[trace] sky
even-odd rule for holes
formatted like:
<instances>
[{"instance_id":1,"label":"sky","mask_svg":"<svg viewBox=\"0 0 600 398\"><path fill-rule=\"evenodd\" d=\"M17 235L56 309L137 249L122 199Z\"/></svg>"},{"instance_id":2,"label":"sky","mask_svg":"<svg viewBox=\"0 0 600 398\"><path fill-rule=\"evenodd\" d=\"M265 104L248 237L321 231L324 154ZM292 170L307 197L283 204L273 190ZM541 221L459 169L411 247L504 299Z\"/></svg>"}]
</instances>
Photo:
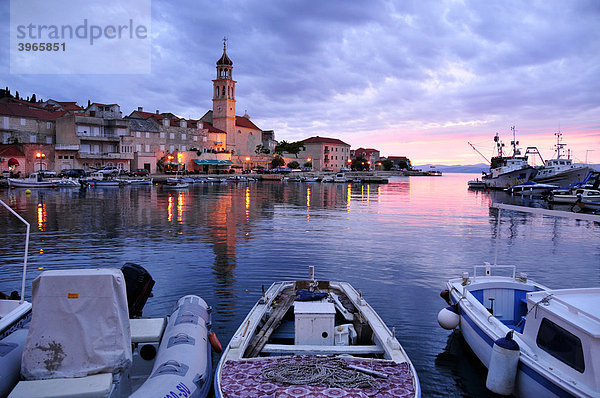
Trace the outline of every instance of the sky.
<instances>
[{"instance_id":1,"label":"sky","mask_svg":"<svg viewBox=\"0 0 600 398\"><path fill-rule=\"evenodd\" d=\"M496 132L509 147L513 125L521 147L536 146L544 158L551 158L559 129L576 162L600 163L600 1L582 1L338 1L265 1L147 0L151 7L150 73L126 74L11 74L10 61L10 1L0 1L0 86L19 91L20 95L63 101L118 103L125 116L141 105L145 111L169 112L196 120L212 107L212 81L216 76L216 62L222 54L223 37L227 37L227 53L233 62L238 116L247 111L252 121L264 130L274 130L277 140L297 141L316 135L341 139L355 149L360 147L377 148L383 156L408 156L414 164L479 164L485 160L467 144L471 142L488 160L492 154ZM74 8L67 7L59 12L65 16Z\"/></svg>"}]
</instances>

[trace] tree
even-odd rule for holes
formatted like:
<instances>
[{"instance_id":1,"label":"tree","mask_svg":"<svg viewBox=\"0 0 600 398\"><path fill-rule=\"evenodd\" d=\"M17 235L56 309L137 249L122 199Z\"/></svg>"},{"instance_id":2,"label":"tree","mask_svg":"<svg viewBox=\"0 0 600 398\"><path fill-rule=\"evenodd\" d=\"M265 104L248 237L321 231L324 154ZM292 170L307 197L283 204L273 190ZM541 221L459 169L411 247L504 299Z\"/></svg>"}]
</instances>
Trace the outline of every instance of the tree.
<instances>
[{"instance_id":1,"label":"tree","mask_svg":"<svg viewBox=\"0 0 600 398\"><path fill-rule=\"evenodd\" d=\"M359 156L352 160L351 166L352 170L361 171L367 169L367 171L369 167L367 162L363 157Z\"/></svg>"},{"instance_id":2,"label":"tree","mask_svg":"<svg viewBox=\"0 0 600 398\"><path fill-rule=\"evenodd\" d=\"M260 144L256 146L255 152L257 155L264 154L269 154L270 152L270 150L266 147L261 144Z\"/></svg>"},{"instance_id":3,"label":"tree","mask_svg":"<svg viewBox=\"0 0 600 398\"><path fill-rule=\"evenodd\" d=\"M288 163L287 166L292 169L295 169L299 168L299 163L296 161L292 161Z\"/></svg>"},{"instance_id":4,"label":"tree","mask_svg":"<svg viewBox=\"0 0 600 398\"><path fill-rule=\"evenodd\" d=\"M19 94L18 90L17 92L16 90L15 97L16 99L20 99Z\"/></svg>"},{"instance_id":5,"label":"tree","mask_svg":"<svg viewBox=\"0 0 600 398\"><path fill-rule=\"evenodd\" d=\"M305 162L303 165L303 167L310 168L312 168L312 162Z\"/></svg>"},{"instance_id":6,"label":"tree","mask_svg":"<svg viewBox=\"0 0 600 398\"><path fill-rule=\"evenodd\" d=\"M275 147L274 152L281 155L285 152L287 153L294 154L297 159L300 150L305 150L305 147L302 141L292 142L288 142L283 140Z\"/></svg>"},{"instance_id":7,"label":"tree","mask_svg":"<svg viewBox=\"0 0 600 398\"><path fill-rule=\"evenodd\" d=\"M276 168L285 165L285 161L281 157L277 156L271 161L271 168Z\"/></svg>"},{"instance_id":8,"label":"tree","mask_svg":"<svg viewBox=\"0 0 600 398\"><path fill-rule=\"evenodd\" d=\"M36 95L34 92L31 97L30 102L35 103L37 102Z\"/></svg>"},{"instance_id":9,"label":"tree","mask_svg":"<svg viewBox=\"0 0 600 398\"><path fill-rule=\"evenodd\" d=\"M384 170L387 171L391 170L394 166L394 165L393 161L392 161L388 159L382 161L382 165Z\"/></svg>"}]
</instances>

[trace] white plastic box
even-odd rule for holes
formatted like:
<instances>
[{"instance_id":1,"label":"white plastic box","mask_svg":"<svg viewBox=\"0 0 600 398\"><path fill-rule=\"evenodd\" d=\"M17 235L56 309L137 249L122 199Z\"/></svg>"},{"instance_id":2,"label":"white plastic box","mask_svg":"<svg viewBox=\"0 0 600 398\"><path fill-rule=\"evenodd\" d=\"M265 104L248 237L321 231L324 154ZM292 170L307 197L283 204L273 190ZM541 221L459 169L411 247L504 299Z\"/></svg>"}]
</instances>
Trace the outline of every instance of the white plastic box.
<instances>
[{"instance_id":1,"label":"white plastic box","mask_svg":"<svg viewBox=\"0 0 600 398\"><path fill-rule=\"evenodd\" d=\"M297 302L294 303L295 325L295 345L318 345L323 346L330 345L334 345L334 331L335 309L334 304L326 301Z\"/></svg>"}]
</instances>

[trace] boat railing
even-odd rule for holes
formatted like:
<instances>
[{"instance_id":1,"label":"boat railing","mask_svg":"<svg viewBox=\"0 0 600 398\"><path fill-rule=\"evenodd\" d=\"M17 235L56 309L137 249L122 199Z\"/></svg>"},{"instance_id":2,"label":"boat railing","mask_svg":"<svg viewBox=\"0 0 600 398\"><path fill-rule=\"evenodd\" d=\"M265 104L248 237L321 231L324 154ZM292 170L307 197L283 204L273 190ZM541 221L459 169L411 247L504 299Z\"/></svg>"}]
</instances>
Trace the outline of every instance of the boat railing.
<instances>
[{"instance_id":1,"label":"boat railing","mask_svg":"<svg viewBox=\"0 0 600 398\"><path fill-rule=\"evenodd\" d=\"M29 241L30 229L30 224L24 219L20 215L4 202L5 201L0 200L0 204L1 204L21 221L26 225L26 235L24 257L23 274L22 278L21 295L19 303L21 304L24 302L25 290L25 286L27 265L27 261Z\"/></svg>"},{"instance_id":2,"label":"boat railing","mask_svg":"<svg viewBox=\"0 0 600 398\"><path fill-rule=\"evenodd\" d=\"M516 279L516 265L499 265L495 264L493 265L487 262L484 262L484 265L474 265L473 281L476 281L477 276L479 271L483 270L483 276L492 276L492 270L501 269L505 269L512 270L512 279Z\"/></svg>"}]
</instances>

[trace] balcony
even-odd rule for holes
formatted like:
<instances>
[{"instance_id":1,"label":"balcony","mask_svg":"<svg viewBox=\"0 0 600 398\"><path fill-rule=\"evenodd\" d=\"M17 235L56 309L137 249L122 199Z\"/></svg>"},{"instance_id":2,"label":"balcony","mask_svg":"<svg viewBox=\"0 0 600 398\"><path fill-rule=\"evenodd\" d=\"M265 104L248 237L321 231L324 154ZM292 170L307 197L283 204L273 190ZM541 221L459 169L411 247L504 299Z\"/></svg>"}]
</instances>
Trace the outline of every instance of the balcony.
<instances>
[{"instance_id":1,"label":"balcony","mask_svg":"<svg viewBox=\"0 0 600 398\"><path fill-rule=\"evenodd\" d=\"M80 159L104 159L108 160L112 159L129 160L133 160L135 154L131 153L105 153L107 152L101 153L79 152L78 155Z\"/></svg>"},{"instance_id":2,"label":"balcony","mask_svg":"<svg viewBox=\"0 0 600 398\"><path fill-rule=\"evenodd\" d=\"M79 145L57 144L55 144L55 150L64 150L77 151L81 148L80 147Z\"/></svg>"},{"instance_id":3,"label":"balcony","mask_svg":"<svg viewBox=\"0 0 600 398\"><path fill-rule=\"evenodd\" d=\"M328 149L324 149L324 153L327 154L331 151Z\"/></svg>"},{"instance_id":4,"label":"balcony","mask_svg":"<svg viewBox=\"0 0 600 398\"><path fill-rule=\"evenodd\" d=\"M324 158L324 163L328 163L329 162L329 158L327 157Z\"/></svg>"}]
</instances>

